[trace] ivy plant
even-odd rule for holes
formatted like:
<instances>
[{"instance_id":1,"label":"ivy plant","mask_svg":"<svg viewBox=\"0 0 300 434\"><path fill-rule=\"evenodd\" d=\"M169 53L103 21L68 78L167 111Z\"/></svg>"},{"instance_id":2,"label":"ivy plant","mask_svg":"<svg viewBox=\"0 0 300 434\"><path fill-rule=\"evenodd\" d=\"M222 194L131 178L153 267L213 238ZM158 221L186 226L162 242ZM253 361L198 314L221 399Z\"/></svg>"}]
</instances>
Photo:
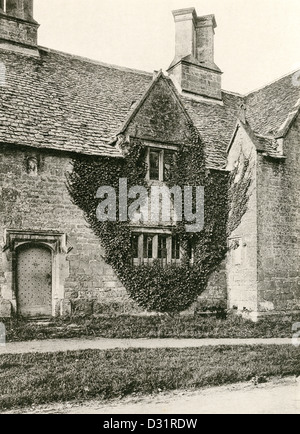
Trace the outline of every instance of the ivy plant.
<instances>
[{"instance_id":1,"label":"ivy plant","mask_svg":"<svg viewBox=\"0 0 300 434\"><path fill-rule=\"evenodd\" d=\"M177 156L176 168L173 172L172 180L168 182L168 187L176 186L203 186L205 190L205 222L203 230L199 233L186 233L185 222L179 222L173 230L173 235L178 237L183 247L187 248L188 242L194 245L194 260L191 266L188 256L184 257L180 265L168 265L163 267L156 261L152 266L140 265L133 265L133 254L131 246L132 227L129 222L98 222L96 215L96 210L100 200L95 198L99 186L113 186L117 193L120 178L128 178L128 188L138 185L149 188L146 181L147 168L145 154L146 150L142 141L136 138L130 138L130 144L123 149L124 158L100 157L96 159L86 156L76 156L73 161L73 172L68 175L68 188L74 203L83 210L88 224L99 238L104 249L106 262L111 265L130 296L134 300L144 309L155 312L173 314L181 312L189 308L206 288L210 274L217 269L225 258L227 250L227 229L229 212L228 195L230 188L230 177L227 172L206 169L203 145L196 129L190 124L191 144L181 146Z\"/></svg>"}]
</instances>

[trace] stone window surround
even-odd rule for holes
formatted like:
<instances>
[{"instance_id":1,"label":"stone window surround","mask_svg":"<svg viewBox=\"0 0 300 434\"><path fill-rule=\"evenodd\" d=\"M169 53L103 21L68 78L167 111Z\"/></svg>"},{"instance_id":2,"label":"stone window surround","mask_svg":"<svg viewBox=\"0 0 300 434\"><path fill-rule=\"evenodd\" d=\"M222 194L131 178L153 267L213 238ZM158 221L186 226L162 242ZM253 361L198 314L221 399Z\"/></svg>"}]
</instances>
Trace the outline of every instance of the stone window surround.
<instances>
[{"instance_id":1,"label":"stone window surround","mask_svg":"<svg viewBox=\"0 0 300 434\"><path fill-rule=\"evenodd\" d=\"M18 247L26 245L39 246L43 246L49 249L52 254L52 316L58 316L63 314L64 288L65 279L69 276L69 263L67 259L68 253L72 250L72 246L68 245L66 234L53 231L38 231L20 230L6 229L4 233L4 243L3 252L4 272L6 279L6 284L2 289L1 297L5 300L10 301L14 312L17 313L17 288L16 275L17 253Z\"/></svg>"},{"instance_id":2,"label":"stone window surround","mask_svg":"<svg viewBox=\"0 0 300 434\"><path fill-rule=\"evenodd\" d=\"M146 264L151 265L156 260L160 260L163 266L173 264L179 265L182 263L182 259L185 253L183 248L184 247L180 246L180 259L172 259L172 231L168 229L158 228L153 228L149 227L145 228L135 227L137 228L132 228L132 235L138 236L138 258L133 258L133 264L136 265ZM144 236L149 236L153 237L153 258L143 258L144 246ZM163 259L158 259L158 236L165 236L167 239L167 258ZM194 262L194 253L192 248L190 263L192 266Z\"/></svg>"},{"instance_id":3,"label":"stone window surround","mask_svg":"<svg viewBox=\"0 0 300 434\"><path fill-rule=\"evenodd\" d=\"M146 157L146 162L148 169L147 173L146 180L149 181L153 183L157 182L159 183L164 182L164 151L170 151L175 153L178 152L179 146L180 145L159 144L160 143L149 142L145 142L146 148L147 146ZM150 152L152 151L157 151L160 153L159 158L159 180L151 180L150 175Z\"/></svg>"}]
</instances>

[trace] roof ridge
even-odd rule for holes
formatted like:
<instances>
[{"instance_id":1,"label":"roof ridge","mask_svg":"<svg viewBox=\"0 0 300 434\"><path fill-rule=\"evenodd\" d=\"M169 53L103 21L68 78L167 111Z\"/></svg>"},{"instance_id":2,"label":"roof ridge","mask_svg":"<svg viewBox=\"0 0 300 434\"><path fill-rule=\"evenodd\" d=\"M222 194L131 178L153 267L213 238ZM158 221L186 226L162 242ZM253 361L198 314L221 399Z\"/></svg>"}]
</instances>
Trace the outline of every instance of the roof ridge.
<instances>
[{"instance_id":1,"label":"roof ridge","mask_svg":"<svg viewBox=\"0 0 300 434\"><path fill-rule=\"evenodd\" d=\"M244 95L245 98L268 87L272 85L289 76L291 76L296 73L300 71L300 67L295 70L280 77L264 85L245 94Z\"/></svg>"},{"instance_id":2,"label":"roof ridge","mask_svg":"<svg viewBox=\"0 0 300 434\"><path fill-rule=\"evenodd\" d=\"M150 72L122 66L111 64L100 61L82 56L70 53L67 53L62 51L49 48L48 47L38 46L39 51L44 51L50 53L58 54L62 56L70 58L87 62L93 64L105 67L112 69L116 69L118 70L131 72L149 76L153 76L153 72Z\"/></svg>"}]
</instances>

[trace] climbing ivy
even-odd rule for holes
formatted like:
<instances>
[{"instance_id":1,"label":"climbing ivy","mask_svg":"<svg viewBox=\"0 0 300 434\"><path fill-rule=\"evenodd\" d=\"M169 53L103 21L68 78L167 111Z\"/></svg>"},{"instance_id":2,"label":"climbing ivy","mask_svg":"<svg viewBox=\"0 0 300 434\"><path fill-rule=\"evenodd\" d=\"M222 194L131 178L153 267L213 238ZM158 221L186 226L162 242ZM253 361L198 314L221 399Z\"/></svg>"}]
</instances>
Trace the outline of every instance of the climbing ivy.
<instances>
[{"instance_id":1,"label":"climbing ivy","mask_svg":"<svg viewBox=\"0 0 300 434\"><path fill-rule=\"evenodd\" d=\"M228 203L229 177L227 172L209 170L205 168L203 145L196 129L190 124L191 143L181 147L177 156L176 169L168 186L205 186L205 224L202 232L191 234L186 232L184 221L177 224L173 231L185 249L190 242L194 247L194 263L191 267L188 257L184 257L180 266L170 265L163 267L156 261L152 266L140 265L134 267L131 244L132 229L129 222L99 222L96 217L96 210L100 200L95 199L98 188L102 186L113 186L117 192L120 178L128 178L128 188L138 185L149 188L145 180L147 171L145 155L146 150L142 141L135 138L130 138L130 145L123 145L123 158L100 157L96 159L91 157L77 156L73 161L74 170L68 177L68 188L74 203L83 210L87 221L94 232L100 239L105 251L105 260L111 265L129 294L142 308L152 311L171 314L187 310L206 288L209 277L218 267L225 257L227 250L227 227L229 211Z\"/></svg>"},{"instance_id":2,"label":"climbing ivy","mask_svg":"<svg viewBox=\"0 0 300 434\"><path fill-rule=\"evenodd\" d=\"M253 163L251 163L251 157L247 157L241 153L235 166L230 175L229 189L228 194L228 202L230 205L227 228L227 234L229 237L240 224L244 215L248 209L248 205L251 192L250 188L253 181Z\"/></svg>"}]
</instances>

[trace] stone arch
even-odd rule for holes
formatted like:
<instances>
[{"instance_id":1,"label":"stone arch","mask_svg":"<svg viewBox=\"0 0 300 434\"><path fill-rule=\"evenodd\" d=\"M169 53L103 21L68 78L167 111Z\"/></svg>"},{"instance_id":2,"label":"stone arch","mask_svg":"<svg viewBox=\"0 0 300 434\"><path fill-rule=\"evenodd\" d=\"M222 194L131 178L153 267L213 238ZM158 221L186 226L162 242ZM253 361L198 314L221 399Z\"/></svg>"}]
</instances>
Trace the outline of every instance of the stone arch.
<instances>
[{"instance_id":1,"label":"stone arch","mask_svg":"<svg viewBox=\"0 0 300 434\"><path fill-rule=\"evenodd\" d=\"M67 238L65 234L56 232L11 230L5 230L5 244L3 250L3 256L5 283L2 287L0 296L6 301L10 302L14 313L18 313L18 252L22 249L34 248L34 247L46 249L51 253L51 258L52 262L51 267L52 307L52 316L58 316L62 314L68 314L65 310L68 304L65 298L65 281L69 274L69 263L67 259L69 251L73 248L67 244Z\"/></svg>"},{"instance_id":2,"label":"stone arch","mask_svg":"<svg viewBox=\"0 0 300 434\"><path fill-rule=\"evenodd\" d=\"M54 290L52 277L53 271L53 251L51 247L45 243L34 243L30 242L23 243L16 248L16 261L15 272L17 315L24 317L51 317L53 313L53 290Z\"/></svg>"}]
</instances>

